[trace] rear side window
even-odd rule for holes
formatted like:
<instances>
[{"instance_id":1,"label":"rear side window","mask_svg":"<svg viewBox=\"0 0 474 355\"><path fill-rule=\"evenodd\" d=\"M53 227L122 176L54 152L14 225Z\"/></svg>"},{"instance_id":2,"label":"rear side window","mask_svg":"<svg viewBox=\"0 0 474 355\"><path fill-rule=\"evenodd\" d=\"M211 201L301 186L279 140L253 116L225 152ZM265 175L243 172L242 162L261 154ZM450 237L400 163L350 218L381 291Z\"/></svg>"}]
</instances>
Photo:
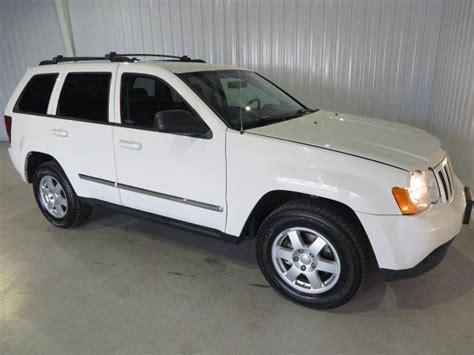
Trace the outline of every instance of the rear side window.
<instances>
[{"instance_id":1,"label":"rear side window","mask_svg":"<svg viewBox=\"0 0 474 355\"><path fill-rule=\"evenodd\" d=\"M69 73L66 78L62 88L58 104L57 115L62 116L100 122L108 122L108 108L111 73Z\"/></svg>"},{"instance_id":2,"label":"rear side window","mask_svg":"<svg viewBox=\"0 0 474 355\"><path fill-rule=\"evenodd\" d=\"M47 112L49 102L58 74L54 73L52 74L41 74L33 76L25 87L17 103L16 111L27 113L46 114Z\"/></svg>"}]
</instances>

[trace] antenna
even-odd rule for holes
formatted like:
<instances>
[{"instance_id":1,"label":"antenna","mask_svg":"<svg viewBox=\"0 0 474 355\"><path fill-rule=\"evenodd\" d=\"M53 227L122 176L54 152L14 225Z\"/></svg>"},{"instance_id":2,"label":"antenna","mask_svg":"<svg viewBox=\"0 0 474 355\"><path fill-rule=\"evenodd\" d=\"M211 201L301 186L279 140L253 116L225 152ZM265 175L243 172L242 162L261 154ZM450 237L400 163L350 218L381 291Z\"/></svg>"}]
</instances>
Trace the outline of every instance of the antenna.
<instances>
[{"instance_id":1,"label":"antenna","mask_svg":"<svg viewBox=\"0 0 474 355\"><path fill-rule=\"evenodd\" d=\"M243 111L242 102L242 95L241 91L242 87L241 74L240 64L239 66L238 72L239 74L239 102L240 108L239 112L240 124L240 134L242 134L244 133L243 126L243 122L242 115Z\"/></svg>"},{"instance_id":2,"label":"antenna","mask_svg":"<svg viewBox=\"0 0 474 355\"><path fill-rule=\"evenodd\" d=\"M244 134L243 124L243 120L242 116L243 112L242 101L242 90L241 71L240 50L240 41L239 20L239 0L237 0L236 5L237 5L237 9L236 13L237 15L236 20L237 32L236 30L237 48L238 67L239 83L239 104L240 108L239 110L240 130L240 134Z\"/></svg>"}]
</instances>

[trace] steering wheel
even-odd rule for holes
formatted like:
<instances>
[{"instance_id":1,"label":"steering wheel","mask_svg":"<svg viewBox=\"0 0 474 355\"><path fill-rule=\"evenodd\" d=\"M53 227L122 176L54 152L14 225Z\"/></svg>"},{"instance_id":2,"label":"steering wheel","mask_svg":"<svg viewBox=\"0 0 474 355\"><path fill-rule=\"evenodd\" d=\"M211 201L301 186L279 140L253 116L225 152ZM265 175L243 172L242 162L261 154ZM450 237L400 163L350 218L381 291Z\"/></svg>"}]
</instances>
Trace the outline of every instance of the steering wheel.
<instances>
[{"instance_id":1,"label":"steering wheel","mask_svg":"<svg viewBox=\"0 0 474 355\"><path fill-rule=\"evenodd\" d=\"M245 104L244 108L246 107L250 107L253 103L257 103L257 105L256 109L261 109L261 102L258 98L254 98L250 100Z\"/></svg>"}]
</instances>

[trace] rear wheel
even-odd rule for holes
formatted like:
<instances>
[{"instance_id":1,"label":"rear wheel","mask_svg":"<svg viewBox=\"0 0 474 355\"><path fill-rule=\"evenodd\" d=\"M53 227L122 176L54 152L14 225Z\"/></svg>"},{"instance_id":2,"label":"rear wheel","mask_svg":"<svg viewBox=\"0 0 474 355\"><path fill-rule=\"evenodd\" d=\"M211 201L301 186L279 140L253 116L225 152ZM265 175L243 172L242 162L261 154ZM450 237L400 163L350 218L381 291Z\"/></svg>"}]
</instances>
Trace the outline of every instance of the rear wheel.
<instances>
[{"instance_id":1,"label":"rear wheel","mask_svg":"<svg viewBox=\"0 0 474 355\"><path fill-rule=\"evenodd\" d=\"M265 277L276 290L292 300L316 308L333 308L341 305L350 300L358 290L365 275L367 258L365 254L364 240L361 235L361 230L342 215L341 210L331 204L324 201L312 200L302 200L288 203L282 206L269 215L262 224L258 234L257 245L257 256L260 267Z\"/></svg>"},{"instance_id":2,"label":"rear wheel","mask_svg":"<svg viewBox=\"0 0 474 355\"><path fill-rule=\"evenodd\" d=\"M58 219L63 218L66 214L68 210L68 206L67 199L65 194L64 189L58 180L54 176L50 175L43 175L39 183L39 192L40 202L43 208L46 209L49 214Z\"/></svg>"},{"instance_id":3,"label":"rear wheel","mask_svg":"<svg viewBox=\"0 0 474 355\"><path fill-rule=\"evenodd\" d=\"M55 162L49 161L39 165L34 174L33 181L33 189L37 203L43 215L47 218L49 222L58 227L67 228L82 224L90 215L92 211L92 207L82 202L75 192L61 167Z\"/></svg>"}]
</instances>

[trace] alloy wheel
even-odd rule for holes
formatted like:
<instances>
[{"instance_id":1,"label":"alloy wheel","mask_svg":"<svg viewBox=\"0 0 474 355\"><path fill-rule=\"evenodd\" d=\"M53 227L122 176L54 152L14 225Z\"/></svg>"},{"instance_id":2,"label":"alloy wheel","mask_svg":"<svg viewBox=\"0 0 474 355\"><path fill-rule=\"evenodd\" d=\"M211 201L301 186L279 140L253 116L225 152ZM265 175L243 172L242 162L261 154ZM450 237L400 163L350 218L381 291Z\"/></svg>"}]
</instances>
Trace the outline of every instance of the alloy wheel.
<instances>
[{"instance_id":1,"label":"alloy wheel","mask_svg":"<svg viewBox=\"0 0 474 355\"><path fill-rule=\"evenodd\" d=\"M39 186L39 190L40 200L43 207L54 217L59 219L63 218L66 214L68 209L68 205L66 196L64 190L62 186L56 178L50 175L46 175L41 178Z\"/></svg>"},{"instance_id":2,"label":"alloy wheel","mask_svg":"<svg viewBox=\"0 0 474 355\"><path fill-rule=\"evenodd\" d=\"M336 250L329 240L325 238L322 234L307 228L298 227L285 230L278 235L273 242L271 252L273 265L283 281L295 289L302 292L310 294L317 294L325 292L333 288L339 279L341 271L340 259Z\"/></svg>"}]
</instances>

